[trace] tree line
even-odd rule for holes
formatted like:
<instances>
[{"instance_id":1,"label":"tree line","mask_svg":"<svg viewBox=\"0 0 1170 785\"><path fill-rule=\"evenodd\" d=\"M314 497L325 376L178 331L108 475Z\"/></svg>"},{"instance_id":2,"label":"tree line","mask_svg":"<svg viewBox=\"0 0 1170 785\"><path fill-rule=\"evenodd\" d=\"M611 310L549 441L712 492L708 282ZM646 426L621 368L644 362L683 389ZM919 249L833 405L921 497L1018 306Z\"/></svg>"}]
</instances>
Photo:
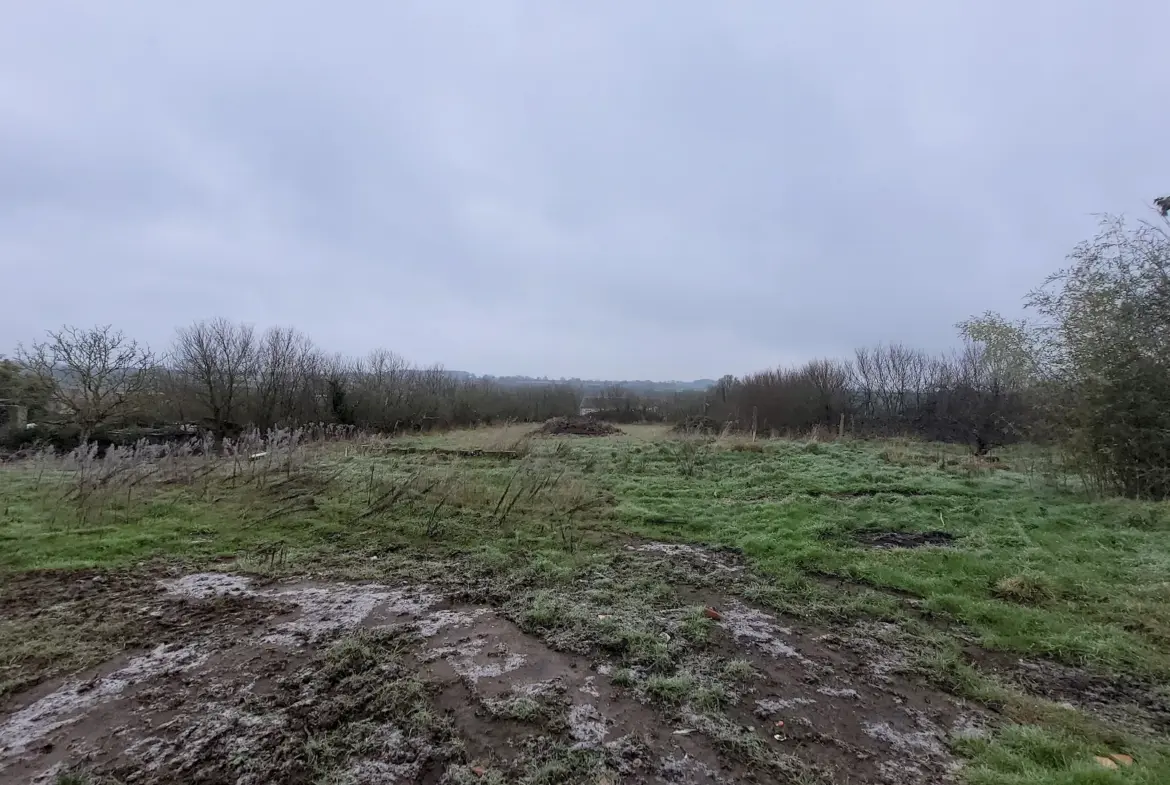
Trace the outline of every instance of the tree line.
<instances>
[{"instance_id":1,"label":"tree line","mask_svg":"<svg viewBox=\"0 0 1170 785\"><path fill-rule=\"evenodd\" d=\"M1160 500L1170 495L1170 226L1170 196L1155 200L1157 217L1151 221L1104 216L1094 237L1075 246L1065 265L1024 297L1028 319L1010 320L992 311L958 323L958 348L936 355L897 343L857 349L851 357L813 360L797 367L769 369L739 377L725 375L704 395L639 396L617 387L593 398L600 415L626 420L643 419L693 422L702 427L798 435L815 429L844 430L855 436L909 435L969 444L976 455L1020 440L1048 443L1061 448L1068 465L1099 490Z\"/></svg>"},{"instance_id":2,"label":"tree line","mask_svg":"<svg viewBox=\"0 0 1170 785\"><path fill-rule=\"evenodd\" d=\"M665 397L635 393L615 385L586 400L597 408L596 416L620 422L653 421L688 422L700 429L754 432L765 435L800 435L818 429L864 437L914 435L933 440L969 443L976 454L1023 440L1045 438L1030 378L997 353L1002 341L1023 328L991 313L960 323L961 349L937 356L898 343L857 349L851 357L813 360L796 367L770 369L741 376L725 375L703 394L679 392Z\"/></svg>"},{"instance_id":3,"label":"tree line","mask_svg":"<svg viewBox=\"0 0 1170 785\"><path fill-rule=\"evenodd\" d=\"M391 351L380 349L358 359L324 352L295 327L275 327L260 332L249 324L211 318L179 329L171 346L162 355L110 325L50 330L44 339L18 348L14 359L4 361L0 381L0 397L28 407L30 420L71 428L79 442L108 435L109 430L183 425L208 430L219 440L249 428L293 427L311 423L332 423L381 432L417 431L511 420L534 421L578 414L580 396L571 386L555 384L510 389L486 380L456 378L439 367L415 367Z\"/></svg>"},{"instance_id":4,"label":"tree line","mask_svg":"<svg viewBox=\"0 0 1170 785\"><path fill-rule=\"evenodd\" d=\"M897 343L857 349L851 357L813 360L802 365L720 378L709 390L639 395L613 385L583 400L581 388L563 382L509 387L490 380L457 378L438 367L418 368L386 349L355 359L325 352L294 327L261 330L218 318L182 327L162 356L110 326L58 329L0 363L0 398L28 406L32 417L68 425L82 441L113 427L196 423L222 439L246 427L268 428L327 422L386 432L452 427L506 420L535 421L578 414L584 402L598 416L625 422L691 420L744 431L791 434L817 429L844 430L855 436L911 435L969 444L976 454L1022 440L1060 444L1081 474L1098 486L1130 495L1163 498L1170 495L1170 240L1164 200L1157 200L1161 220L1131 222L1115 217L1103 218L1098 233L1072 250L1067 264L1024 298L1030 318L1013 321L991 312L958 323L958 348L936 355Z\"/></svg>"}]
</instances>

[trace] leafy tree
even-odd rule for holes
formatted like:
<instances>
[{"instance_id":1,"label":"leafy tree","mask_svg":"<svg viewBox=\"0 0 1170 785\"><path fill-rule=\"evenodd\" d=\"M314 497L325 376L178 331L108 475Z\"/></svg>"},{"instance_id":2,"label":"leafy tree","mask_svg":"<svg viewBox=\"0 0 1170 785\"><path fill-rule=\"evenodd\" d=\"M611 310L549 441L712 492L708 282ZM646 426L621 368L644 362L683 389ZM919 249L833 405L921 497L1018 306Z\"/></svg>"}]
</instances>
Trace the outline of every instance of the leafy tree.
<instances>
[{"instance_id":1,"label":"leafy tree","mask_svg":"<svg viewBox=\"0 0 1170 785\"><path fill-rule=\"evenodd\" d=\"M988 311L981 315L959 322L956 326L965 342L977 344L981 347L980 361L984 366L985 375L1001 386L1020 389L1038 380L1041 372L1041 352L1037 329L1024 320L1012 321L993 311Z\"/></svg>"}]
</instances>

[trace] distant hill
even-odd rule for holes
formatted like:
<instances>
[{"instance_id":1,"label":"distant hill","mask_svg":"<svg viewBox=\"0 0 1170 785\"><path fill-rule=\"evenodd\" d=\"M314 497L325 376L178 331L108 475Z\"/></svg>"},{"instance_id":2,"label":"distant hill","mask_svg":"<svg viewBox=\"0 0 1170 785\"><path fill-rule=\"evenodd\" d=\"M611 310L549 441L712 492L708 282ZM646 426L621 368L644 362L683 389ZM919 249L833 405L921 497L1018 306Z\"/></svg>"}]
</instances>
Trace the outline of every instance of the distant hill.
<instances>
[{"instance_id":1,"label":"distant hill","mask_svg":"<svg viewBox=\"0 0 1170 785\"><path fill-rule=\"evenodd\" d=\"M716 381L712 379L701 379L689 381L673 380L664 381L646 380L606 380L571 378L561 378L557 379L545 377L477 375L465 371L449 370L448 374L455 378L466 380L482 379L504 386L527 386L557 384L569 385L588 393L598 392L606 388L619 386L636 393L662 393L705 390L715 385Z\"/></svg>"}]
</instances>

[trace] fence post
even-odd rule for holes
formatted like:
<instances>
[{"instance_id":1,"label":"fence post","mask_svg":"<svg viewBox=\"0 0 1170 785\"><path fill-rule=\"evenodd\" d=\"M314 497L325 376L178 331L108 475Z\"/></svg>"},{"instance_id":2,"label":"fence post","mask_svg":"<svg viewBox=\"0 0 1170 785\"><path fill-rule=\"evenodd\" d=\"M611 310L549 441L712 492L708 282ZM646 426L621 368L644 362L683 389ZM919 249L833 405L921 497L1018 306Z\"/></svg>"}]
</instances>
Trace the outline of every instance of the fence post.
<instances>
[{"instance_id":1,"label":"fence post","mask_svg":"<svg viewBox=\"0 0 1170 785\"><path fill-rule=\"evenodd\" d=\"M752 412L752 439L753 443L756 439L758 422L758 407L753 405Z\"/></svg>"},{"instance_id":2,"label":"fence post","mask_svg":"<svg viewBox=\"0 0 1170 785\"><path fill-rule=\"evenodd\" d=\"M846 419L846 415L843 411L840 416L838 438L840 439L844 437Z\"/></svg>"}]
</instances>

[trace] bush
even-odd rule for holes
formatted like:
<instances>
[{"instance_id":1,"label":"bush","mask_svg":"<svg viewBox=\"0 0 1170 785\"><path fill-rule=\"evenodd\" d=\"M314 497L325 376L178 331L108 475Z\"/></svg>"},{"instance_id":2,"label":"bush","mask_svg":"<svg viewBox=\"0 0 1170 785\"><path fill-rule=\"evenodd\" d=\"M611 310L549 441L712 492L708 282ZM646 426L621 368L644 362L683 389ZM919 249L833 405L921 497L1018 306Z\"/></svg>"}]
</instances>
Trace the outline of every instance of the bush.
<instances>
[{"instance_id":1,"label":"bush","mask_svg":"<svg viewBox=\"0 0 1170 785\"><path fill-rule=\"evenodd\" d=\"M1170 236L1164 228L1144 223L1132 228L1119 218L1105 218L1098 236L1078 246L1070 256L1071 266L1051 276L1042 288L1032 293L1029 304L1048 320L1049 375L1057 394L1052 395L1051 416L1061 425L1065 441L1084 477L1098 489L1137 497L1170 498L1170 351L1166 348L1170 329Z\"/></svg>"}]
</instances>

